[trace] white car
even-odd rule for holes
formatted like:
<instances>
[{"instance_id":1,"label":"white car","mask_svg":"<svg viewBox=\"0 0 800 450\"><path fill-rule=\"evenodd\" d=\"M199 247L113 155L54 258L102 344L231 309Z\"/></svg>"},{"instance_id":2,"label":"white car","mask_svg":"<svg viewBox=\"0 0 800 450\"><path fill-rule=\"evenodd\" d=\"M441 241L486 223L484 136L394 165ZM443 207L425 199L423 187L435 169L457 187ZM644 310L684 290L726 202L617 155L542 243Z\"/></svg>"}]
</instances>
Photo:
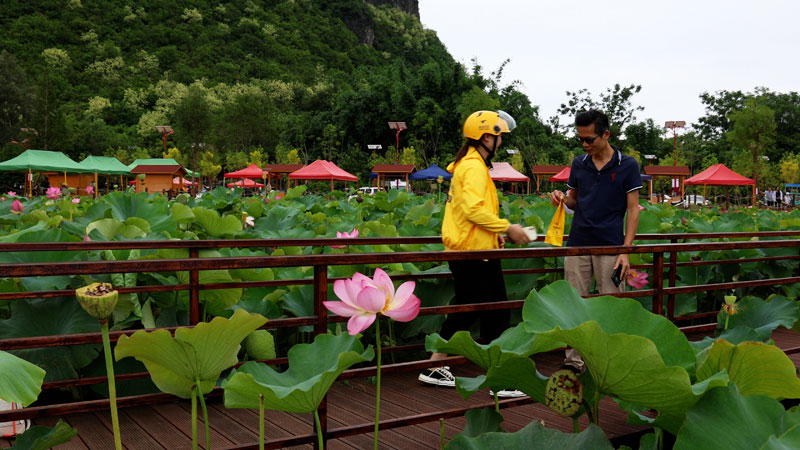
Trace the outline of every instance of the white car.
<instances>
[{"instance_id":1,"label":"white car","mask_svg":"<svg viewBox=\"0 0 800 450\"><path fill-rule=\"evenodd\" d=\"M371 186L369 187L360 187L358 190L360 193L368 195L373 195L379 191L378 187Z\"/></svg>"},{"instance_id":2,"label":"white car","mask_svg":"<svg viewBox=\"0 0 800 450\"><path fill-rule=\"evenodd\" d=\"M689 194L685 196L682 201L676 202L671 202L672 206L685 207L691 205L709 206L710 202L701 195Z\"/></svg>"}]
</instances>

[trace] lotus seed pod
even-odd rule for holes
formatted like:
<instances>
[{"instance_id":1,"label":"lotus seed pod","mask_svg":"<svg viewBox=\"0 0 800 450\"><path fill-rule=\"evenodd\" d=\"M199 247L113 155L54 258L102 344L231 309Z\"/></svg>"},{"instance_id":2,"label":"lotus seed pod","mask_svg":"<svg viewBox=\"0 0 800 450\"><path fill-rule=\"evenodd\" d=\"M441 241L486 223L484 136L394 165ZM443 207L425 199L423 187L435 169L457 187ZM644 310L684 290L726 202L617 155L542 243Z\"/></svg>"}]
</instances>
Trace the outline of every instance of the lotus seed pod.
<instances>
[{"instance_id":1,"label":"lotus seed pod","mask_svg":"<svg viewBox=\"0 0 800 450\"><path fill-rule=\"evenodd\" d=\"M554 411L563 416L570 417L577 413L580 410L583 399L583 387L577 375L569 370L559 370L550 376L546 385L545 396L545 404Z\"/></svg>"},{"instance_id":2,"label":"lotus seed pod","mask_svg":"<svg viewBox=\"0 0 800 450\"><path fill-rule=\"evenodd\" d=\"M112 314L116 306L118 298L118 292L114 290L112 285L108 283L95 283L76 290L76 296L84 310L93 317L101 320L106 319Z\"/></svg>"},{"instance_id":3,"label":"lotus seed pod","mask_svg":"<svg viewBox=\"0 0 800 450\"><path fill-rule=\"evenodd\" d=\"M247 337L245 345L247 354L252 358L256 360L263 360L272 359L276 357L274 338L271 333L266 330L255 330Z\"/></svg>"},{"instance_id":4,"label":"lotus seed pod","mask_svg":"<svg viewBox=\"0 0 800 450\"><path fill-rule=\"evenodd\" d=\"M731 305L735 303L736 303L737 297L735 296L724 296L724 300L726 304Z\"/></svg>"}]
</instances>

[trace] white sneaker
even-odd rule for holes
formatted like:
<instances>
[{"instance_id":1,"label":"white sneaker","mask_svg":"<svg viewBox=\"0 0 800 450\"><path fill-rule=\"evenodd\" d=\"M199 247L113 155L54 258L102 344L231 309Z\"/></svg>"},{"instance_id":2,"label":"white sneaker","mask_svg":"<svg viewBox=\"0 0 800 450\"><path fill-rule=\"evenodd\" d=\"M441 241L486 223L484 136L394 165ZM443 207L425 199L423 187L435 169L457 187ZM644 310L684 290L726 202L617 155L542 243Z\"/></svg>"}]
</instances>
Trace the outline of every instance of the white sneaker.
<instances>
[{"instance_id":1,"label":"white sneaker","mask_svg":"<svg viewBox=\"0 0 800 450\"><path fill-rule=\"evenodd\" d=\"M514 389L505 389L497 392L497 397L502 398L515 398L527 396L524 392ZM494 397L494 392L490 390L490 396Z\"/></svg>"},{"instance_id":2,"label":"white sneaker","mask_svg":"<svg viewBox=\"0 0 800 450\"><path fill-rule=\"evenodd\" d=\"M455 387L455 378L449 369L449 365L444 367L424 369L418 377L418 380L424 383L440 386Z\"/></svg>"}]
</instances>

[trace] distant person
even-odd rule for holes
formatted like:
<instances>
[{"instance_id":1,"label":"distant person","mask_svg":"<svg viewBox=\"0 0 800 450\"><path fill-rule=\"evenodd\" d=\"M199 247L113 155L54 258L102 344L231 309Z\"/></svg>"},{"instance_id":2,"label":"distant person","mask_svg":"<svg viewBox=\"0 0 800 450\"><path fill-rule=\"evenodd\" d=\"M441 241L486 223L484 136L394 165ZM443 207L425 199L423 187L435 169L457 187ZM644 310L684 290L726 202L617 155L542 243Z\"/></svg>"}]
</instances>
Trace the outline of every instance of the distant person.
<instances>
[{"instance_id":1,"label":"distant person","mask_svg":"<svg viewBox=\"0 0 800 450\"><path fill-rule=\"evenodd\" d=\"M504 232L516 244L526 243L530 241L522 226L499 217L499 202L496 188L489 174L492 159L503 141L502 134L511 132L516 126L514 119L503 111L476 111L466 119L463 129L464 143L447 169L453 175L446 203L442 231L442 240L447 251L466 251L498 249L505 245ZM449 261L455 285L455 298L452 304L507 301L507 297L500 259L479 260ZM448 314L439 334L445 339L450 339L455 332L468 329L476 320L480 320L480 336L488 341L494 340L509 327L510 314L508 310ZM442 386L455 386L455 379L447 366L425 369L418 377L421 382ZM498 397L524 396L519 390L498 391ZM433 353L430 360L440 360L448 356L442 353Z\"/></svg>"},{"instance_id":2,"label":"distant person","mask_svg":"<svg viewBox=\"0 0 800 450\"><path fill-rule=\"evenodd\" d=\"M783 192L781 191L779 187L776 187L774 191L775 193L775 206L779 208L780 209L782 209L783 203Z\"/></svg>"},{"instance_id":3,"label":"distant person","mask_svg":"<svg viewBox=\"0 0 800 450\"><path fill-rule=\"evenodd\" d=\"M566 207L575 211L567 243L569 247L586 246L632 246L635 237L639 220L639 190L643 188L638 164L634 158L623 154L609 144L610 128L608 117L600 111L590 110L577 114L575 121L579 141L586 152L572 160L567 195L557 189L549 195L552 206L558 206L562 201ZM622 292L630 269L628 254L613 255L594 255L566 256L564 262L565 279L583 296L588 296L594 275L599 294L613 294ZM569 351L565 364L579 370L584 366L575 351ZM619 266L621 271L619 287L612 282L612 275Z\"/></svg>"}]
</instances>

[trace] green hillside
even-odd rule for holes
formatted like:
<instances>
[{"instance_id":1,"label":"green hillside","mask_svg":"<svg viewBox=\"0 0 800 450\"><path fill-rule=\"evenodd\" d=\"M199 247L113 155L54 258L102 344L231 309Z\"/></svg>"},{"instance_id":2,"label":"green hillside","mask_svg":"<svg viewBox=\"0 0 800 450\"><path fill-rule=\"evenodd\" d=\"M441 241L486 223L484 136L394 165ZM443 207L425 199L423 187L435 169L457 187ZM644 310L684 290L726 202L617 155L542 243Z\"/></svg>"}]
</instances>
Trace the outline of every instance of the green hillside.
<instances>
[{"instance_id":1,"label":"green hillside","mask_svg":"<svg viewBox=\"0 0 800 450\"><path fill-rule=\"evenodd\" d=\"M406 157L419 164L444 163L459 145L461 117L475 109L503 107L541 127L528 99L511 87L502 90L478 72L470 73L452 59L433 31L423 29L418 17L387 3L377 7L362 0L315 1L303 0L276 1L258 0L172 2L160 0L133 1L113 0L6 0L0 10L0 23L4 31L0 39L0 79L6 80L0 108L0 142L6 143L0 156L5 159L21 152L23 148L8 141L24 141L31 148L60 150L77 159L89 154L113 154L123 160L161 153L161 139L154 125L172 125L176 132L169 139L169 147L177 146L185 159L195 143L203 143L199 165L212 173L215 165L239 166L247 159L286 162L293 148L302 162L320 158L332 159L350 171L365 175L370 156L367 144L383 144L383 151L375 156L394 160L394 134L387 127L386 121L407 121L410 129L402 135L401 148L414 147Z\"/></svg>"}]
</instances>

